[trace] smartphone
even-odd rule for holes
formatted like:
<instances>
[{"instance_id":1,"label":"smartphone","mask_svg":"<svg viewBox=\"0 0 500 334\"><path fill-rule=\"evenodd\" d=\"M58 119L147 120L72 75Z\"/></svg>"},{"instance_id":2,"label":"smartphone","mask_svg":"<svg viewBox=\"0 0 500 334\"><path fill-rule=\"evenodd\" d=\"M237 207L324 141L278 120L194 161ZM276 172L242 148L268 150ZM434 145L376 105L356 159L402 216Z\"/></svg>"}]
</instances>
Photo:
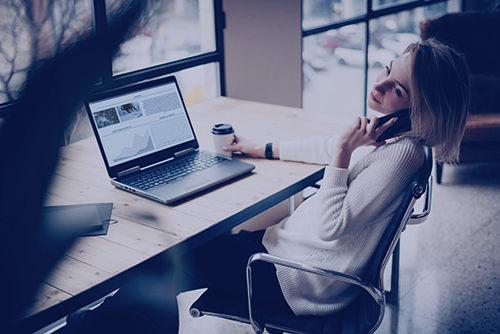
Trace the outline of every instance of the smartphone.
<instances>
[{"instance_id":1,"label":"smartphone","mask_svg":"<svg viewBox=\"0 0 500 334\"><path fill-rule=\"evenodd\" d=\"M377 128L387 122L394 117L398 117L397 121L379 136L376 141L379 142L392 138L404 132L410 131L412 129L411 124L410 113L411 115L411 109L404 109L399 111L379 118L378 125L377 123Z\"/></svg>"}]
</instances>

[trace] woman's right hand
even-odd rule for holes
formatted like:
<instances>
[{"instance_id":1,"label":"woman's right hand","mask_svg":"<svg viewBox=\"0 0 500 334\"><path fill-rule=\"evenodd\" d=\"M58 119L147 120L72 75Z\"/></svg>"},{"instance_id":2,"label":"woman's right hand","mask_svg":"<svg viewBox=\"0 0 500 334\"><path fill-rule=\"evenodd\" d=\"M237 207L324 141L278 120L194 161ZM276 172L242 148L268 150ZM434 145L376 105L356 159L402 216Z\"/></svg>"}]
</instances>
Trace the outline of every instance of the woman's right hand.
<instances>
[{"instance_id":1,"label":"woman's right hand","mask_svg":"<svg viewBox=\"0 0 500 334\"><path fill-rule=\"evenodd\" d=\"M251 157L255 157L264 158L265 156L265 145L257 144L246 139L240 136L235 134L233 142L231 145L222 147L223 151L234 152L238 152L247 155Z\"/></svg>"}]
</instances>

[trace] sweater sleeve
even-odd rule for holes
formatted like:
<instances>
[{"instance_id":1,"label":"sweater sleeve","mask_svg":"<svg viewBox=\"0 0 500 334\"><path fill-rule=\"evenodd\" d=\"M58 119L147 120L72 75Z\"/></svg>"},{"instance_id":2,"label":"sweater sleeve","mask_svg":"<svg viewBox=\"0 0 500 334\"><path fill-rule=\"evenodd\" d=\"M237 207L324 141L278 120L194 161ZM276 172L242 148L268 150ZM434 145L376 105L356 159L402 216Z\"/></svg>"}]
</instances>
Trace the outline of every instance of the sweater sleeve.
<instances>
[{"instance_id":1,"label":"sweater sleeve","mask_svg":"<svg viewBox=\"0 0 500 334\"><path fill-rule=\"evenodd\" d=\"M371 161L367 166L359 167L363 170L351 180L348 179L349 170L329 167L326 168L322 186L311 200L317 201L316 206L319 209L312 213L311 223L314 231L318 238L325 241L330 241L374 223L391 215L400 203L395 203L397 199L401 200L401 195L410 180L423 163L423 154L416 146L400 145L395 145L391 148L383 147L383 154L375 161Z\"/></svg>"},{"instance_id":2,"label":"sweater sleeve","mask_svg":"<svg viewBox=\"0 0 500 334\"><path fill-rule=\"evenodd\" d=\"M288 141L280 142L280 159L282 160L304 162L325 165L329 163L332 155L337 137L314 137L316 138L311 138Z\"/></svg>"}]
</instances>

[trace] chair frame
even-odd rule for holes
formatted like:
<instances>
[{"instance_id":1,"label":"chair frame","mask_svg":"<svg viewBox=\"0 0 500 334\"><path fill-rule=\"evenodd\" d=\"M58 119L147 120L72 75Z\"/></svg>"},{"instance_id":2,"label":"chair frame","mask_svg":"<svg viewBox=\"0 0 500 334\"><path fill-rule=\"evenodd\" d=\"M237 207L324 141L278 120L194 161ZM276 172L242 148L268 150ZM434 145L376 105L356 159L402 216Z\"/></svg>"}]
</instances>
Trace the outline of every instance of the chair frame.
<instances>
[{"instance_id":1,"label":"chair frame","mask_svg":"<svg viewBox=\"0 0 500 334\"><path fill-rule=\"evenodd\" d=\"M386 300L390 303L397 304L399 299L399 241L401 233L405 230L407 224L414 225L423 223L430 213L432 193L432 150L426 147L426 157L425 162L410 185L410 191L406 192L399 210L395 215L403 214L402 218L397 218L399 223L388 248L385 253L378 275L377 286L364 280L360 277L336 271L321 268L285 259L265 253L256 253L249 258L246 269L247 287L247 299L249 319L243 318L237 316L196 309L195 303L191 306L190 313L192 317L199 317L205 314L246 323L250 323L255 333L262 334L265 328L300 334L304 331L295 331L290 328L285 328L277 324L263 323L256 319L253 304L252 265L258 261L284 266L334 279L360 287L368 293L380 307L378 320L369 333L373 333L380 325L384 316ZM391 255L393 256L391 286L391 292L384 291L383 276L384 272ZM424 204L422 213L414 214L414 204L424 195ZM425 174L425 179L421 176Z\"/></svg>"},{"instance_id":2,"label":"chair frame","mask_svg":"<svg viewBox=\"0 0 500 334\"><path fill-rule=\"evenodd\" d=\"M256 262L260 261L288 267L299 270L327 277L358 286L367 291L378 304L385 308L386 301L385 292L383 286L383 280L380 281L381 288L378 288L367 282L363 281L360 277L343 273L338 271L328 270L313 266L285 259L265 253L256 253L250 257L246 269L248 299L248 303L250 322L256 334L263 334L264 326L258 323L253 314L252 307L252 298L253 294L252 279L252 265ZM399 237L405 228L407 224L415 225L423 223L430 213L431 201L432 176L430 176L429 187L429 191L425 191L425 188L414 189L420 198L420 192L425 192L425 197L424 212L417 214L412 214L413 208L417 198L412 196L412 202L408 208L404 218L405 224L401 224L396 242L391 245L391 249L386 256L380 272L380 277L382 277L389 258L397 246L399 254ZM383 318L383 311L379 318L379 323L374 329L378 328ZM393 261L393 263L397 263L399 268L399 261ZM421 185L416 185L413 187L421 187ZM394 275L391 277L398 277L398 275Z\"/></svg>"}]
</instances>

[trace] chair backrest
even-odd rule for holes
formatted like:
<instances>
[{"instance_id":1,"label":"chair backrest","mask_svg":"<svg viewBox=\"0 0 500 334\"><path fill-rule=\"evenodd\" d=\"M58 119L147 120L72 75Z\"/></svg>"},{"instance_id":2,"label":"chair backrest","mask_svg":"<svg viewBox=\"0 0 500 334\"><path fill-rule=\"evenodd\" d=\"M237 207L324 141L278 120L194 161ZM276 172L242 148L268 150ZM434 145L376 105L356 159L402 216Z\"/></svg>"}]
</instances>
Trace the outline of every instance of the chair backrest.
<instances>
[{"instance_id":1,"label":"chair backrest","mask_svg":"<svg viewBox=\"0 0 500 334\"><path fill-rule=\"evenodd\" d=\"M432 149L425 146L425 159L424 163L412 180L408 186L401 204L394 215L387 229L379 243L379 245L371 260L371 264L367 273L364 279L371 284L380 288L381 281L385 267L397 243L402 232L411 216L415 202L424 194L427 188L432 169L433 161Z\"/></svg>"}]
</instances>

